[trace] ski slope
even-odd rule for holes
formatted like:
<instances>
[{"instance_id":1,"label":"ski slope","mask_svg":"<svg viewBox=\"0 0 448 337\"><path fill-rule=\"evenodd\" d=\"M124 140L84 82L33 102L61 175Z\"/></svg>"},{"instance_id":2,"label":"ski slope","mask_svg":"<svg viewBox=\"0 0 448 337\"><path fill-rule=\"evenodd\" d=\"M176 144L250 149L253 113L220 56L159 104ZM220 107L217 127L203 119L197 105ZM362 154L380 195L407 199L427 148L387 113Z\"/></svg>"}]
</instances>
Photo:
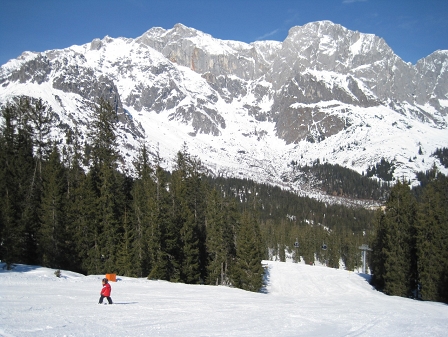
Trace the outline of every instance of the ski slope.
<instances>
[{"instance_id":1,"label":"ski slope","mask_svg":"<svg viewBox=\"0 0 448 337\"><path fill-rule=\"evenodd\" d=\"M97 305L103 275L86 276L63 270L60 279L53 274L55 270L36 266L19 265L12 271L2 270L4 264L0 264L0 336L193 336L446 336L448 329L448 306L440 303L416 301L398 297L390 297L374 290L367 281L368 275L323 267L280 262L264 261L267 265L266 286L262 293L253 293L234 288L198 285L175 284L164 281L154 281L117 276L117 282L111 282L113 305Z\"/></svg>"}]
</instances>

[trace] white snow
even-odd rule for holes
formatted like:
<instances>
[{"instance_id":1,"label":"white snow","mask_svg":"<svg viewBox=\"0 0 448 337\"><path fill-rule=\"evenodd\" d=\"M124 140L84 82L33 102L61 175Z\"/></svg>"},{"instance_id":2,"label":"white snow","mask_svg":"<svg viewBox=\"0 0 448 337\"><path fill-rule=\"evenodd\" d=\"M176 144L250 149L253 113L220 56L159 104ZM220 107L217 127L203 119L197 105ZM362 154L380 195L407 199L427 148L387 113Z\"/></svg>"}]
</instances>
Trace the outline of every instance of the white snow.
<instances>
[{"instance_id":1,"label":"white snow","mask_svg":"<svg viewBox=\"0 0 448 337\"><path fill-rule=\"evenodd\" d=\"M282 46L280 42L264 41L248 44L220 40L180 24L170 30L154 28L137 39L113 38L107 37L79 46L42 53L52 62L65 62L85 73L95 70L99 74L107 75L117 87L123 105L143 134L151 153L159 152L169 170L173 159L185 142L190 154L196 156L216 175L246 178L291 189L300 194L316 197L303 189L288 164L294 161L300 166L311 165L316 159L350 168L361 173L384 158L396 165L395 177L408 179L417 184L414 172L430 170L435 163L445 175L448 171L432 154L436 148L444 148L448 142L448 116L428 104L420 106L402 103L402 113L397 113L385 104L366 108L334 101L305 104L298 100L290 105L292 109L307 107L318 110L327 116L346 124L343 130L318 143L310 143L304 140L288 144L279 137L276 125L272 118L261 122L256 114L270 113L274 103L273 85L263 78L247 82L233 74L227 77L245 88L241 95L226 101L201 75L186 67L178 65L144 43L145 36L155 36L175 33L176 29L189 30L191 43L201 47L210 54L218 53L239 55L239 51L256 48L269 64ZM93 112L81 96L53 88L52 79L67 74L55 66L47 81L42 83L7 81L0 88L0 101L4 102L15 96L30 95L48 102L59 117L61 123L84 132ZM355 99L349 88L349 76L334 72L309 69L308 73L331 88L342 88ZM127 160L128 168L132 170L133 159L139 146L139 140L123 130L119 130L120 151ZM198 116L215 126L216 136L196 132L191 122L177 109L193 107ZM165 88L172 88L166 98L156 101L167 106L164 110L147 108L140 100L143 88L151 88L166 94ZM349 46L352 53L361 53L379 41L372 35L361 34L357 41ZM35 53L26 53L0 67L0 76L11 72L24 62L39 55ZM358 78L357 84L367 96L376 97ZM321 23L306 25L310 29L317 29L333 23L326 21ZM320 116L309 124L314 129L324 124ZM438 99L442 108L448 107L448 99ZM182 101L173 107L170 102L178 102L173 96L182 97ZM327 36L323 39L330 51L331 43ZM215 113L224 123L214 118L208 111ZM260 97L260 89L264 87L267 94ZM298 27L290 29L293 35L299 32ZM362 73L364 65L352 71ZM258 113L247 107L258 107ZM291 176L285 183L284 176ZM61 132L57 127L53 133ZM319 194L318 198L328 198Z\"/></svg>"},{"instance_id":2,"label":"white snow","mask_svg":"<svg viewBox=\"0 0 448 337\"><path fill-rule=\"evenodd\" d=\"M439 104L443 107L445 108L448 107L448 99L439 99Z\"/></svg>"},{"instance_id":3,"label":"white snow","mask_svg":"<svg viewBox=\"0 0 448 337\"><path fill-rule=\"evenodd\" d=\"M363 45L363 40L362 38L358 38L350 47L350 51L353 55L357 55L362 51Z\"/></svg>"},{"instance_id":4,"label":"white snow","mask_svg":"<svg viewBox=\"0 0 448 337\"><path fill-rule=\"evenodd\" d=\"M233 336L445 336L448 329L448 306L441 303L416 301L404 298L387 296L373 289L368 282L368 275L318 266L300 264L264 261L268 266L266 287L262 293L251 293L239 289L217 286L189 285L117 276L117 282L111 282L113 305L97 305L103 275L86 276L63 270L59 279L54 274L55 270L36 266L18 265L12 272L1 269L5 264L0 264L0 336Z\"/></svg>"}]
</instances>

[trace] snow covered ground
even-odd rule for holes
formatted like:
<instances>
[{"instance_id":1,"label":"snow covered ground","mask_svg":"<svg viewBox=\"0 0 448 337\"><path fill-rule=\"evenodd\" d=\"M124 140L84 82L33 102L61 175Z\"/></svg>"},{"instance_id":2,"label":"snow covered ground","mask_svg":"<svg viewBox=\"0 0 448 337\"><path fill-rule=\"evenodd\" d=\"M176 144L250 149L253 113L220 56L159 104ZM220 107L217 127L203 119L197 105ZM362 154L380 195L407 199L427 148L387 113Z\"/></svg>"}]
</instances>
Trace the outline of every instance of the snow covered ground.
<instances>
[{"instance_id":1,"label":"snow covered ground","mask_svg":"<svg viewBox=\"0 0 448 337\"><path fill-rule=\"evenodd\" d=\"M446 336L448 329L448 306L440 303L416 301L404 298L387 296L374 290L367 281L368 275L361 274L318 266L264 261L268 264L267 285L262 293L253 293L227 287L175 284L163 281L117 277L117 283L111 282L114 305L97 305L103 275L86 276L63 270L60 279L54 275L54 270L35 266L18 265L13 271L2 270L0 263L0 336L325 336Z\"/></svg>"}]
</instances>

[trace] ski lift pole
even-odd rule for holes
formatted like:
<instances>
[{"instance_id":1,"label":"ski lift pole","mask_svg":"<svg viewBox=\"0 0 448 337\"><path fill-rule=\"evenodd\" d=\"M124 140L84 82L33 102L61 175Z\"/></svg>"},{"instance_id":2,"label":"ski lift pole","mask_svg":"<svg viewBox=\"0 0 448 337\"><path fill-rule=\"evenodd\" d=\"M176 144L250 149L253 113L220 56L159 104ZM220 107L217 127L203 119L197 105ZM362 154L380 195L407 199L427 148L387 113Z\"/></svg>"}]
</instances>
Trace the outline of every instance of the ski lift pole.
<instances>
[{"instance_id":1,"label":"ski lift pole","mask_svg":"<svg viewBox=\"0 0 448 337\"><path fill-rule=\"evenodd\" d=\"M361 251L362 249L362 273L365 274L366 272L366 252L368 251L372 251L372 249L366 244L362 244L359 248Z\"/></svg>"},{"instance_id":2,"label":"ski lift pole","mask_svg":"<svg viewBox=\"0 0 448 337\"><path fill-rule=\"evenodd\" d=\"M298 238L296 238L296 240L294 244L295 250L295 259L297 263L299 262L298 249L299 245Z\"/></svg>"}]
</instances>

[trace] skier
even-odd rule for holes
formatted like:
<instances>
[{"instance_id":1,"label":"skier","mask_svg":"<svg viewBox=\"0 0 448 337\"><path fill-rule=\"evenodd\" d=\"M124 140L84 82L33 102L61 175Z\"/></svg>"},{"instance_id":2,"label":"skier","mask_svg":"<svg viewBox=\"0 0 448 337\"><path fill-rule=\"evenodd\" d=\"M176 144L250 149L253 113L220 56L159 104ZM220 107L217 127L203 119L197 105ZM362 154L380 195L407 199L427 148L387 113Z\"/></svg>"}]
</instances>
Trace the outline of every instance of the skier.
<instances>
[{"instance_id":1,"label":"skier","mask_svg":"<svg viewBox=\"0 0 448 337\"><path fill-rule=\"evenodd\" d=\"M107 278L103 278L102 280L102 284L103 286L101 291L100 294L99 304L102 304L103 302L105 296L109 304L111 304L113 303L111 297L110 298L111 291L111 287L109 283Z\"/></svg>"}]
</instances>

